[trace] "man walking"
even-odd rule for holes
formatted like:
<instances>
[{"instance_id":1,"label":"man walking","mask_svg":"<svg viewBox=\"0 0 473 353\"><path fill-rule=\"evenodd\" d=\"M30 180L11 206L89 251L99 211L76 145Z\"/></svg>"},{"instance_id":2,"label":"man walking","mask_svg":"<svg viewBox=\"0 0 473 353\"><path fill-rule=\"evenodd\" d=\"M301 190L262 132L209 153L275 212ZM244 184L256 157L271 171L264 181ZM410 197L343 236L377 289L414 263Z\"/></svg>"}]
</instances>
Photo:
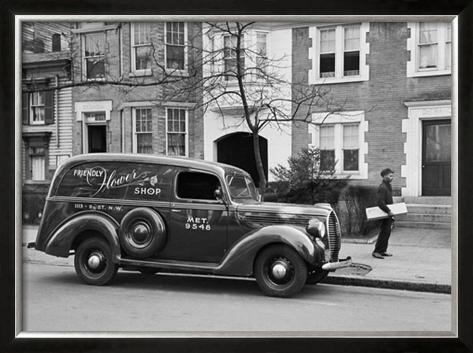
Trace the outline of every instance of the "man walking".
<instances>
[{"instance_id":1,"label":"man walking","mask_svg":"<svg viewBox=\"0 0 473 353\"><path fill-rule=\"evenodd\" d=\"M377 240L372 256L379 259L384 259L385 256L392 256L392 254L387 252L388 243L391 232L391 228L393 221L393 215L387 205L393 203L391 182L394 178L394 173L391 169L387 168L381 171L381 176L383 179L382 183L379 186L377 193L377 203L379 208L388 214L388 218L383 219L381 225L380 231Z\"/></svg>"}]
</instances>

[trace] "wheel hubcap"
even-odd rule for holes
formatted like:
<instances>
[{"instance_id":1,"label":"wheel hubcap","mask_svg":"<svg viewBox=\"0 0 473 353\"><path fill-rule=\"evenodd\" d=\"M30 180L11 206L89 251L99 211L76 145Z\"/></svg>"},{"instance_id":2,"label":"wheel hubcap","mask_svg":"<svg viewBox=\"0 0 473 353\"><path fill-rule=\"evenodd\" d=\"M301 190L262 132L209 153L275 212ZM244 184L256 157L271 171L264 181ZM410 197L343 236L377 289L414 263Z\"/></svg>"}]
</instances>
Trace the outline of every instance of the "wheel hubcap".
<instances>
[{"instance_id":1,"label":"wheel hubcap","mask_svg":"<svg viewBox=\"0 0 473 353\"><path fill-rule=\"evenodd\" d=\"M267 268L267 273L268 279L276 285L285 285L293 279L294 275L294 269L289 259L282 257L278 257L280 258L275 258L270 261Z\"/></svg>"},{"instance_id":2,"label":"wheel hubcap","mask_svg":"<svg viewBox=\"0 0 473 353\"><path fill-rule=\"evenodd\" d=\"M285 277L287 273L287 264L278 261L278 262L275 263L272 268L272 275L277 279L281 279Z\"/></svg>"},{"instance_id":3,"label":"wheel hubcap","mask_svg":"<svg viewBox=\"0 0 473 353\"><path fill-rule=\"evenodd\" d=\"M87 262L88 267L92 270L96 270L103 264L104 260L103 255L100 253L94 252L90 254L88 259Z\"/></svg>"},{"instance_id":4,"label":"wheel hubcap","mask_svg":"<svg viewBox=\"0 0 473 353\"><path fill-rule=\"evenodd\" d=\"M139 220L132 226L130 234L128 236L130 242L134 247L139 248L144 248L149 245L152 239L152 231L150 225L146 222Z\"/></svg>"}]
</instances>

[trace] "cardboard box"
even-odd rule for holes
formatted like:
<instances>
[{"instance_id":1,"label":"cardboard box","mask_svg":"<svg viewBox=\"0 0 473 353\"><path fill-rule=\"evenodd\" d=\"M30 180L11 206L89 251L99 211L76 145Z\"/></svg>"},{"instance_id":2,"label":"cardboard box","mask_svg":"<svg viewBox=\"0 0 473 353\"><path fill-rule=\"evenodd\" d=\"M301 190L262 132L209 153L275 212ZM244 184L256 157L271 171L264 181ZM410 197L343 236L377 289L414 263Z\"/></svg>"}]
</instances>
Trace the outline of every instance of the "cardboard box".
<instances>
[{"instance_id":1,"label":"cardboard box","mask_svg":"<svg viewBox=\"0 0 473 353\"><path fill-rule=\"evenodd\" d=\"M366 208L366 215L368 220L371 221L386 218L388 218L388 215L378 207L374 207ZM394 215L407 214L407 208L405 203L397 203L395 204L386 205L391 211Z\"/></svg>"}]
</instances>

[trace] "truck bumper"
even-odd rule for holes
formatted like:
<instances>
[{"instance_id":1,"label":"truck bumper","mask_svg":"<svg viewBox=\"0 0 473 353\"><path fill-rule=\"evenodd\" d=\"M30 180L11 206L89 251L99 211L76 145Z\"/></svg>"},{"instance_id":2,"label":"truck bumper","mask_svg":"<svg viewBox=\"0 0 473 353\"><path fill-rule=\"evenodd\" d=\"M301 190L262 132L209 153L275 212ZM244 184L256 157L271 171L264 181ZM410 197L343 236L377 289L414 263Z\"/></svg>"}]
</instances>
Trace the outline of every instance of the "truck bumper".
<instances>
[{"instance_id":1,"label":"truck bumper","mask_svg":"<svg viewBox=\"0 0 473 353\"><path fill-rule=\"evenodd\" d=\"M348 267L352 264L352 260L350 256L349 256L345 259L340 259L339 261L335 262L329 262L322 265L322 269L328 271L333 271L337 269Z\"/></svg>"}]
</instances>

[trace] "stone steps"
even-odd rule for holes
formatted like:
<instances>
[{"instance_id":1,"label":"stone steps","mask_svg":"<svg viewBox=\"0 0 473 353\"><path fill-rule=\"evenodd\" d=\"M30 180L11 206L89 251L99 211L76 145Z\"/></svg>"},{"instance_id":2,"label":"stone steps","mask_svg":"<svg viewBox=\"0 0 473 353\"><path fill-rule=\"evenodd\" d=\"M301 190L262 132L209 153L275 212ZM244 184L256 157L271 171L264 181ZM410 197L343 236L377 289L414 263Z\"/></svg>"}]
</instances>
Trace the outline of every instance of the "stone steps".
<instances>
[{"instance_id":1,"label":"stone steps","mask_svg":"<svg viewBox=\"0 0 473 353\"><path fill-rule=\"evenodd\" d=\"M405 202L409 213L401 215L395 217L397 227L407 227L433 229L451 229L451 197L445 197L397 197L393 198L395 203L400 202Z\"/></svg>"},{"instance_id":2,"label":"stone steps","mask_svg":"<svg viewBox=\"0 0 473 353\"><path fill-rule=\"evenodd\" d=\"M421 221L397 221L396 219L395 226L398 227L418 228L433 229L451 229L451 223L447 222L428 222L428 223Z\"/></svg>"}]
</instances>

